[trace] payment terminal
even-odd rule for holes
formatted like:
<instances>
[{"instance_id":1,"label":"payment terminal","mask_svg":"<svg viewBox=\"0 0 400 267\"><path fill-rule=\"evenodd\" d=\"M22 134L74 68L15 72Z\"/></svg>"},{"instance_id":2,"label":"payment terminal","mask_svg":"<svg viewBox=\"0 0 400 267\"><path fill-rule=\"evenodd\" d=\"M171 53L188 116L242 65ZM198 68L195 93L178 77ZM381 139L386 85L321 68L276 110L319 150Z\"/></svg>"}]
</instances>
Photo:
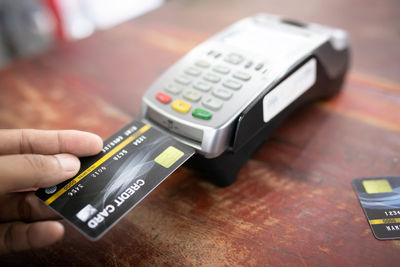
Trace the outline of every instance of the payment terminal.
<instances>
[{"instance_id":1,"label":"payment terminal","mask_svg":"<svg viewBox=\"0 0 400 267\"><path fill-rule=\"evenodd\" d=\"M163 73L150 87L143 96L142 116L144 122L172 136L178 141L194 148L197 154L189 160L188 165L202 172L216 185L226 186L235 181L237 173L246 160L261 146L279 124L298 107L313 100L330 97L340 89L349 65L349 40L345 31L313 23L303 23L268 14L260 14L240 20L197 46Z\"/></svg>"}]
</instances>

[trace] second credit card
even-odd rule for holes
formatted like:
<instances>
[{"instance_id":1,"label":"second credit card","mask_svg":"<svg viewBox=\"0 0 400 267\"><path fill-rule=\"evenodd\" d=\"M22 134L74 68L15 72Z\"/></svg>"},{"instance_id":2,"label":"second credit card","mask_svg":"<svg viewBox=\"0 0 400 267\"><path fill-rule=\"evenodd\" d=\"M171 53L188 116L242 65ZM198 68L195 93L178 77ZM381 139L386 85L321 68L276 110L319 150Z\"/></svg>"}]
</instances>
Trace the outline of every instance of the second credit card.
<instances>
[{"instance_id":1,"label":"second credit card","mask_svg":"<svg viewBox=\"0 0 400 267\"><path fill-rule=\"evenodd\" d=\"M381 240L390 239L400 239L400 177L377 177L375 178L361 178L353 180L353 186L369 223L376 238Z\"/></svg>"}]
</instances>

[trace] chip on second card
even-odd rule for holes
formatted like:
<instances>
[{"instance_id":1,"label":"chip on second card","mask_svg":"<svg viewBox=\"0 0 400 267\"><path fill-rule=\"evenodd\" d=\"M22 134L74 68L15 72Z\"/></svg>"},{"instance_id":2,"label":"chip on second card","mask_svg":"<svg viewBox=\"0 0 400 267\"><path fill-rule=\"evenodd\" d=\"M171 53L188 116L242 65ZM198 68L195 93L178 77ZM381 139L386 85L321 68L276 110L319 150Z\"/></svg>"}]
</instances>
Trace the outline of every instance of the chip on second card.
<instances>
[{"instance_id":1,"label":"chip on second card","mask_svg":"<svg viewBox=\"0 0 400 267\"><path fill-rule=\"evenodd\" d=\"M366 192L369 194L386 193L392 192L392 188L389 182L385 179L381 179L379 180L366 180L362 181L362 183Z\"/></svg>"}]
</instances>

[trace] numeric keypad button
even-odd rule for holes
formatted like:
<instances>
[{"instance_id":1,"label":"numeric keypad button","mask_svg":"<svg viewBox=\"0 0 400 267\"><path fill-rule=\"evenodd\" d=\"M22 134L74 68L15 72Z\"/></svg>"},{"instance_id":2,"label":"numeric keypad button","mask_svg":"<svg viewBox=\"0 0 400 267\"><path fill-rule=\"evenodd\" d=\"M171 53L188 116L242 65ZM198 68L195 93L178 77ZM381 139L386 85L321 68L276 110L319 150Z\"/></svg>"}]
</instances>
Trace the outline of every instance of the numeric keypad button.
<instances>
[{"instance_id":1,"label":"numeric keypad button","mask_svg":"<svg viewBox=\"0 0 400 267\"><path fill-rule=\"evenodd\" d=\"M221 79L220 77L216 75L211 73L208 73L203 76L204 80L214 83L218 83Z\"/></svg>"},{"instance_id":2,"label":"numeric keypad button","mask_svg":"<svg viewBox=\"0 0 400 267\"><path fill-rule=\"evenodd\" d=\"M239 90L242 86L242 84L236 81L232 80L228 80L223 83L224 88L225 87L233 90Z\"/></svg>"},{"instance_id":3,"label":"numeric keypad button","mask_svg":"<svg viewBox=\"0 0 400 267\"><path fill-rule=\"evenodd\" d=\"M192 76L195 76L196 77L200 75L201 73L202 72L198 69L193 67L190 67L184 70L185 74Z\"/></svg>"},{"instance_id":4,"label":"numeric keypad button","mask_svg":"<svg viewBox=\"0 0 400 267\"><path fill-rule=\"evenodd\" d=\"M230 91L225 89L219 88L214 90L213 90L212 94L216 97L221 99L224 100L228 100L232 97L233 93Z\"/></svg>"},{"instance_id":5,"label":"numeric keypad button","mask_svg":"<svg viewBox=\"0 0 400 267\"><path fill-rule=\"evenodd\" d=\"M173 84L170 84L164 87L165 91L167 91L168 92L176 95L182 92L183 88L181 86Z\"/></svg>"},{"instance_id":6,"label":"numeric keypad button","mask_svg":"<svg viewBox=\"0 0 400 267\"><path fill-rule=\"evenodd\" d=\"M221 74L228 74L230 72L230 68L220 65L219 65L215 67L214 66L213 71L214 71Z\"/></svg>"},{"instance_id":7,"label":"numeric keypad button","mask_svg":"<svg viewBox=\"0 0 400 267\"><path fill-rule=\"evenodd\" d=\"M185 90L183 93L183 97L188 100L193 101L191 102L196 102L200 100L202 95L198 92L193 90Z\"/></svg>"},{"instance_id":8,"label":"numeric keypad button","mask_svg":"<svg viewBox=\"0 0 400 267\"><path fill-rule=\"evenodd\" d=\"M244 59L243 56L240 55L235 53L233 53L229 54L226 58L225 56L224 61L232 64L237 65L241 63Z\"/></svg>"},{"instance_id":9,"label":"numeric keypad button","mask_svg":"<svg viewBox=\"0 0 400 267\"><path fill-rule=\"evenodd\" d=\"M211 90L212 88L213 87L209 84L205 82L199 81L197 82L193 85L193 89L194 88L203 92L207 92Z\"/></svg>"},{"instance_id":10,"label":"numeric keypad button","mask_svg":"<svg viewBox=\"0 0 400 267\"><path fill-rule=\"evenodd\" d=\"M202 102L202 103L205 107L215 111L221 109L223 105L223 103L221 101L211 97L206 97Z\"/></svg>"},{"instance_id":11,"label":"numeric keypad button","mask_svg":"<svg viewBox=\"0 0 400 267\"><path fill-rule=\"evenodd\" d=\"M210 63L204 60L199 60L195 62L195 65L202 68L206 68L210 67Z\"/></svg>"},{"instance_id":12,"label":"numeric keypad button","mask_svg":"<svg viewBox=\"0 0 400 267\"><path fill-rule=\"evenodd\" d=\"M233 76L234 78L239 79L243 81L247 81L250 80L251 76L250 74L243 72L237 71L239 72L234 73Z\"/></svg>"},{"instance_id":13,"label":"numeric keypad button","mask_svg":"<svg viewBox=\"0 0 400 267\"><path fill-rule=\"evenodd\" d=\"M175 78L175 82L176 82L183 85L189 85L191 82L193 80L188 77L184 76L179 76Z\"/></svg>"}]
</instances>

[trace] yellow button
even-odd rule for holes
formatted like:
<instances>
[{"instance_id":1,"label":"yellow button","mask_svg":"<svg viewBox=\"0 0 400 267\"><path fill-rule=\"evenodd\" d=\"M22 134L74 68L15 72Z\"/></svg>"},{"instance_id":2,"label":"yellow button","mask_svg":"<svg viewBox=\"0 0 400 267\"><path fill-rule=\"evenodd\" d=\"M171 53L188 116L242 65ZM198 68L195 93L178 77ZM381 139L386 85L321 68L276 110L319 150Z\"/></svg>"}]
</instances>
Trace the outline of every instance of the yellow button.
<instances>
[{"instance_id":1,"label":"yellow button","mask_svg":"<svg viewBox=\"0 0 400 267\"><path fill-rule=\"evenodd\" d=\"M190 110L191 106L190 104L182 100L175 100L171 105L173 109L181 113L186 113Z\"/></svg>"}]
</instances>

